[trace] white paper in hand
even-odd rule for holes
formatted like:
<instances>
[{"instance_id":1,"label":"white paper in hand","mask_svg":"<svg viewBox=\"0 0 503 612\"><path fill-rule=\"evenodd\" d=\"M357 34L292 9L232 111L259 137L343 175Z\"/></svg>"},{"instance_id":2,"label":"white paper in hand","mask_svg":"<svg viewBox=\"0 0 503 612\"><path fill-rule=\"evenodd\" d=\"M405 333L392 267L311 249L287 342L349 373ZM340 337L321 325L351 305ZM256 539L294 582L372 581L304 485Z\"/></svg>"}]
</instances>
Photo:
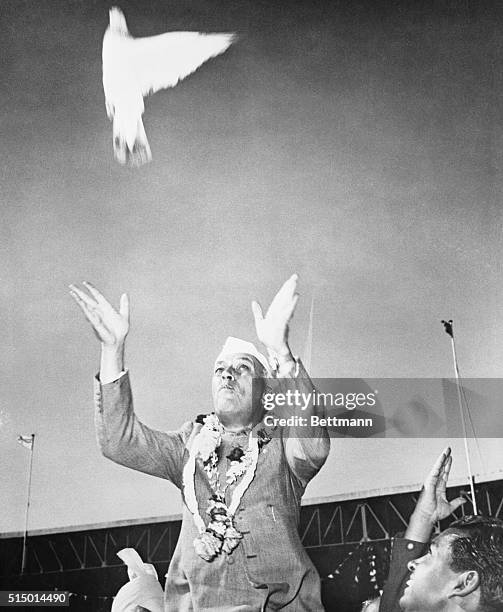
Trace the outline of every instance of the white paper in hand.
<instances>
[{"instance_id":1,"label":"white paper in hand","mask_svg":"<svg viewBox=\"0 0 503 612\"><path fill-rule=\"evenodd\" d=\"M157 579L157 572L152 564L144 563L138 553L133 548L126 548L116 553L127 566L130 582L126 583L118 592L115 597L112 605L111 612L136 612L140 609L150 612L164 612L164 593L160 584Z\"/></svg>"}]
</instances>

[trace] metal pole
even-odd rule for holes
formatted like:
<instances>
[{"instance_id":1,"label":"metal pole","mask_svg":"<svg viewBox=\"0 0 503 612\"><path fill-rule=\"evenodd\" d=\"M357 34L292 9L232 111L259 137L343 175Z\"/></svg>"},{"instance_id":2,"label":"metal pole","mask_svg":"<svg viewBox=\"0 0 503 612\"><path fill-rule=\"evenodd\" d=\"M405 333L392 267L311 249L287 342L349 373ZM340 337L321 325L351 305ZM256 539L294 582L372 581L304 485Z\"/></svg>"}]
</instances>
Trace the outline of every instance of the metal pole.
<instances>
[{"instance_id":1,"label":"metal pole","mask_svg":"<svg viewBox=\"0 0 503 612\"><path fill-rule=\"evenodd\" d=\"M362 533L363 531L361 542L364 541L369 541L368 531L367 526L366 508L366 504L362 504L361 503L360 508L362 523Z\"/></svg>"},{"instance_id":2,"label":"metal pole","mask_svg":"<svg viewBox=\"0 0 503 612\"><path fill-rule=\"evenodd\" d=\"M467 464L472 505L474 514L478 514L474 485L474 478L470 458L466 425L461 394L461 383L454 338L452 320L442 322L445 328L446 333L450 336L455 375L459 409L460 413L463 430L465 455Z\"/></svg>"},{"instance_id":3,"label":"metal pole","mask_svg":"<svg viewBox=\"0 0 503 612\"><path fill-rule=\"evenodd\" d=\"M312 354L313 332L314 305L314 292L313 294L310 308L308 330L305 345L303 358L303 362L307 372L312 376Z\"/></svg>"},{"instance_id":4,"label":"metal pole","mask_svg":"<svg viewBox=\"0 0 503 612\"><path fill-rule=\"evenodd\" d=\"M32 474L33 460L34 448L35 434L31 434L32 442L31 441L30 457L29 472L27 494L27 500L25 516L25 522L23 540L22 557L21 570L21 574L25 573L26 565L26 546L28 526L29 509L30 505L31 488Z\"/></svg>"}]
</instances>

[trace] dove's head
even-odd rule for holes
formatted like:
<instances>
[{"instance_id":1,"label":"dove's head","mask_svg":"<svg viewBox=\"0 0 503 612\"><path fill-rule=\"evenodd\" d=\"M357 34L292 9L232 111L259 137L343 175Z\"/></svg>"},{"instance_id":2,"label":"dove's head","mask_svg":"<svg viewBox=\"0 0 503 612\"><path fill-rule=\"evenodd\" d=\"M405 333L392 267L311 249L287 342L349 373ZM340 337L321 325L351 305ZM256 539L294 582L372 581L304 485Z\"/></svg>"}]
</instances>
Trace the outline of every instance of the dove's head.
<instances>
[{"instance_id":1,"label":"dove's head","mask_svg":"<svg viewBox=\"0 0 503 612\"><path fill-rule=\"evenodd\" d=\"M117 7L113 7L109 10L110 28L111 30L117 33L127 34L128 30L125 18L123 12Z\"/></svg>"}]
</instances>

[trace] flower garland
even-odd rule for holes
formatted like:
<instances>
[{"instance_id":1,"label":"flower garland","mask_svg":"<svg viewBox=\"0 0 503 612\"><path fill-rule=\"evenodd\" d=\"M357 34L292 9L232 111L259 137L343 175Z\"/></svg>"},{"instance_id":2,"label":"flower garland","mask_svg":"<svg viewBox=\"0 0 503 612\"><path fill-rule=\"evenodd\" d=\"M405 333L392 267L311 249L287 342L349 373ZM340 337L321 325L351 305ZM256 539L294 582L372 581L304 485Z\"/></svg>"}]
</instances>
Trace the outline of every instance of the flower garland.
<instances>
[{"instance_id":1,"label":"flower garland","mask_svg":"<svg viewBox=\"0 0 503 612\"><path fill-rule=\"evenodd\" d=\"M257 436L249 435L248 448L244 451L239 447L234 447L227 457L230 461L230 466L226 473L226 484L222 491L219 480L217 448L221 445L224 429L215 414L198 417L197 422L203 423L203 427L195 437L189 451L189 458L183 470L183 481L185 502L194 519L199 535L194 541L194 546L198 555L208 562L213 560L220 552L230 554L238 545L243 536L233 525L234 516L244 494L254 478L261 448L272 439L263 429L257 431ZM214 492L209 501L207 513L211 518L207 527L199 512L194 483L196 463L197 458L201 460L210 485ZM229 507L225 502L225 492L228 486L233 484L241 477L243 478L232 493Z\"/></svg>"}]
</instances>

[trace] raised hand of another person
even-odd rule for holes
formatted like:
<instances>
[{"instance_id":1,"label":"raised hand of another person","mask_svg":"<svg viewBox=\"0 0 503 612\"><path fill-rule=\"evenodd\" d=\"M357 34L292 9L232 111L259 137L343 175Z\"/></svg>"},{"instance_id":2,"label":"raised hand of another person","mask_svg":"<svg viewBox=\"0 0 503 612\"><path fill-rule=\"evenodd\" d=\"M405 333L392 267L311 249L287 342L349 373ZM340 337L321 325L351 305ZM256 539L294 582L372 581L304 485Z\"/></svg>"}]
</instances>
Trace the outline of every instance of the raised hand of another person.
<instances>
[{"instance_id":1,"label":"raised hand of another person","mask_svg":"<svg viewBox=\"0 0 503 612\"><path fill-rule=\"evenodd\" d=\"M446 489L452 462L451 450L448 446L439 457L427 477L425 481L405 535L407 539L423 542L428 541L432 530L436 522L446 518L467 500L461 496L450 501L447 498Z\"/></svg>"},{"instance_id":2,"label":"raised hand of another person","mask_svg":"<svg viewBox=\"0 0 503 612\"><path fill-rule=\"evenodd\" d=\"M256 331L258 339L263 343L271 354L281 360L293 359L291 353L288 343L289 324L294 312L299 296L296 291L297 287L298 276L294 274L286 281L277 293L264 316L262 309L259 303L255 301L252 302L252 309L255 321Z\"/></svg>"},{"instance_id":3,"label":"raised hand of another person","mask_svg":"<svg viewBox=\"0 0 503 612\"><path fill-rule=\"evenodd\" d=\"M124 369L124 347L125 339L129 331L129 302L127 294L122 294L118 312L98 290L88 282L83 282L84 287L89 291L86 292L74 285L70 285L70 293L90 323L97 337L101 341L102 351L100 373L100 379L103 384L116 380Z\"/></svg>"}]
</instances>

